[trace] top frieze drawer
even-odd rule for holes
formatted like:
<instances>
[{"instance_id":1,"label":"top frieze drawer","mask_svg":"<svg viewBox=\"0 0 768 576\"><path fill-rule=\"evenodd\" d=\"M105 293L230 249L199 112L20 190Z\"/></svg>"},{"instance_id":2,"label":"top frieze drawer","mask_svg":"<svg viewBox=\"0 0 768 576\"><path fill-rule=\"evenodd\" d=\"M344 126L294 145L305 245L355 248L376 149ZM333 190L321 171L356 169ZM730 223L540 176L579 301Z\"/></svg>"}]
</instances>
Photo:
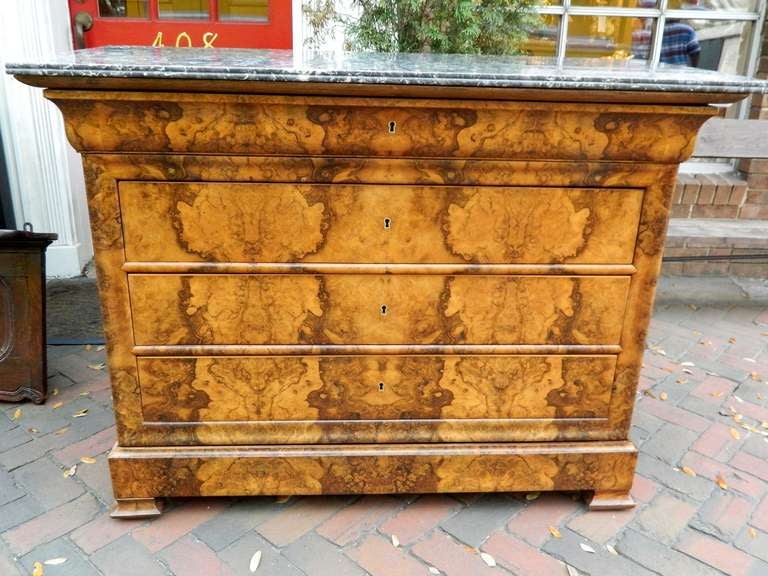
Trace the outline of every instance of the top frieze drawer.
<instances>
[{"instance_id":1,"label":"top frieze drawer","mask_svg":"<svg viewBox=\"0 0 768 576\"><path fill-rule=\"evenodd\" d=\"M687 107L672 115L657 106L570 103L431 100L266 96L222 94L146 94L111 92L55 92L48 95L65 113L68 137L76 149L86 152L198 153L232 155L344 156L363 157L600 160L678 162L689 156L693 146L692 132L712 114L704 107Z\"/></svg>"}]
</instances>

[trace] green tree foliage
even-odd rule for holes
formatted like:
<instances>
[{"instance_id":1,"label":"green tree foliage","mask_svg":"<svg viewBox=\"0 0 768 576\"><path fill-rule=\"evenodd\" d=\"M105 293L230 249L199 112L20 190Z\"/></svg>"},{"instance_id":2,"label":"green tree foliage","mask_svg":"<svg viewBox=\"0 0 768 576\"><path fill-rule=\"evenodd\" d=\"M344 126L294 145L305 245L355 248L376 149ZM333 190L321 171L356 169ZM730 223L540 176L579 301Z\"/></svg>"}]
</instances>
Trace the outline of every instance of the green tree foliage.
<instances>
[{"instance_id":1,"label":"green tree foliage","mask_svg":"<svg viewBox=\"0 0 768 576\"><path fill-rule=\"evenodd\" d=\"M349 49L358 51L459 53L476 54L521 54L529 31L540 25L540 19L533 9L534 0L352 0L357 16L343 15L337 12L333 0L316 0L305 8L313 35L312 47L320 47L334 26L341 26Z\"/></svg>"}]
</instances>

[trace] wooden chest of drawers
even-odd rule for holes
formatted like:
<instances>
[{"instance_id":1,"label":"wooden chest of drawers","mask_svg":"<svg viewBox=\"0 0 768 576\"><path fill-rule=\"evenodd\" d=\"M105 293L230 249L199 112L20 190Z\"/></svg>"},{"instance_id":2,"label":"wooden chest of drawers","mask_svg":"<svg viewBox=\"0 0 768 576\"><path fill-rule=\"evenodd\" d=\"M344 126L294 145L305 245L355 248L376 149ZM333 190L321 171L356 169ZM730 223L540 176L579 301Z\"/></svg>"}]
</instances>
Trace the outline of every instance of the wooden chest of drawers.
<instances>
[{"instance_id":1,"label":"wooden chest of drawers","mask_svg":"<svg viewBox=\"0 0 768 576\"><path fill-rule=\"evenodd\" d=\"M156 496L561 490L593 491L592 507L627 507L637 454L628 433L677 165L691 153L697 128L717 111L706 103L732 101L744 96L723 90L631 91L465 87L451 88L310 82L304 77L285 82L133 78L120 71L102 78L22 75L24 81L53 87L46 94L63 112L70 141L83 153L119 434L110 462L119 515L154 514Z\"/></svg>"}]
</instances>

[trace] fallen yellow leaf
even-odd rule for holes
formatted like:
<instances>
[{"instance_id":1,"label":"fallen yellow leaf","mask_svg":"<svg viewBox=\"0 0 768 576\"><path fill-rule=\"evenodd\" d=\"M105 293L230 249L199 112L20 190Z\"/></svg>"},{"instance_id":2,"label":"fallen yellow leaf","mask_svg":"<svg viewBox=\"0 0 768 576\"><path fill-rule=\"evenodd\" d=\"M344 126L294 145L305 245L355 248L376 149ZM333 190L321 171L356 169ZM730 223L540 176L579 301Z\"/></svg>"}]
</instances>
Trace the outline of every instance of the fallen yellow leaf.
<instances>
[{"instance_id":1,"label":"fallen yellow leaf","mask_svg":"<svg viewBox=\"0 0 768 576\"><path fill-rule=\"evenodd\" d=\"M60 436L68 432L69 428L68 426L59 429L54 432L55 435Z\"/></svg>"},{"instance_id":2,"label":"fallen yellow leaf","mask_svg":"<svg viewBox=\"0 0 768 576\"><path fill-rule=\"evenodd\" d=\"M99 371L104 369L106 365L105 363L100 363L98 364L88 364L88 368Z\"/></svg>"},{"instance_id":3,"label":"fallen yellow leaf","mask_svg":"<svg viewBox=\"0 0 768 576\"><path fill-rule=\"evenodd\" d=\"M59 390L58 388L54 388L52 392L52 396L57 396L59 392Z\"/></svg>"},{"instance_id":4,"label":"fallen yellow leaf","mask_svg":"<svg viewBox=\"0 0 768 576\"><path fill-rule=\"evenodd\" d=\"M392 534L391 537L391 541L393 546L398 548L400 543L398 537L394 534Z\"/></svg>"},{"instance_id":5,"label":"fallen yellow leaf","mask_svg":"<svg viewBox=\"0 0 768 576\"><path fill-rule=\"evenodd\" d=\"M676 383L681 384L686 384L688 381L688 379L684 378L678 378L676 381Z\"/></svg>"},{"instance_id":6,"label":"fallen yellow leaf","mask_svg":"<svg viewBox=\"0 0 768 576\"><path fill-rule=\"evenodd\" d=\"M750 378L754 381L760 381L761 379L761 377L759 373L754 371L750 373Z\"/></svg>"},{"instance_id":7,"label":"fallen yellow leaf","mask_svg":"<svg viewBox=\"0 0 768 576\"><path fill-rule=\"evenodd\" d=\"M16 420L20 419L23 413L21 408L17 408L14 413L12 417L12 420Z\"/></svg>"},{"instance_id":8,"label":"fallen yellow leaf","mask_svg":"<svg viewBox=\"0 0 768 576\"><path fill-rule=\"evenodd\" d=\"M697 475L695 471L691 468L687 466L683 466L681 469L682 472L692 477L696 477Z\"/></svg>"},{"instance_id":9,"label":"fallen yellow leaf","mask_svg":"<svg viewBox=\"0 0 768 576\"><path fill-rule=\"evenodd\" d=\"M729 433L730 431L730 435L736 440L739 440L741 437L741 435L739 431L734 428L730 428Z\"/></svg>"},{"instance_id":10,"label":"fallen yellow leaf","mask_svg":"<svg viewBox=\"0 0 768 576\"><path fill-rule=\"evenodd\" d=\"M32 576L44 576L44 569L43 564L37 561L33 563L33 567Z\"/></svg>"},{"instance_id":11,"label":"fallen yellow leaf","mask_svg":"<svg viewBox=\"0 0 768 576\"><path fill-rule=\"evenodd\" d=\"M54 410L58 409L62 407L64 403L61 401L59 401L55 403L50 407Z\"/></svg>"},{"instance_id":12,"label":"fallen yellow leaf","mask_svg":"<svg viewBox=\"0 0 768 576\"><path fill-rule=\"evenodd\" d=\"M736 342L736 338L734 337L730 337L728 340L728 342L732 344Z\"/></svg>"},{"instance_id":13,"label":"fallen yellow leaf","mask_svg":"<svg viewBox=\"0 0 768 576\"><path fill-rule=\"evenodd\" d=\"M755 529L751 527L748 529L748 533L750 537L750 538L754 539L757 537L757 533Z\"/></svg>"},{"instance_id":14,"label":"fallen yellow leaf","mask_svg":"<svg viewBox=\"0 0 768 576\"><path fill-rule=\"evenodd\" d=\"M276 504L283 504L287 502L291 499L291 496L280 496L282 497L278 497L275 501Z\"/></svg>"},{"instance_id":15,"label":"fallen yellow leaf","mask_svg":"<svg viewBox=\"0 0 768 576\"><path fill-rule=\"evenodd\" d=\"M75 475L77 469L77 465L75 464L69 468L64 471L63 476L64 477L66 478L71 477Z\"/></svg>"},{"instance_id":16,"label":"fallen yellow leaf","mask_svg":"<svg viewBox=\"0 0 768 576\"><path fill-rule=\"evenodd\" d=\"M654 393L649 389L647 389L643 391L643 393L644 395L655 399L656 397Z\"/></svg>"},{"instance_id":17,"label":"fallen yellow leaf","mask_svg":"<svg viewBox=\"0 0 768 576\"><path fill-rule=\"evenodd\" d=\"M525 497L527 501L531 501L535 500L539 497L541 493L539 492L528 492Z\"/></svg>"},{"instance_id":18,"label":"fallen yellow leaf","mask_svg":"<svg viewBox=\"0 0 768 576\"><path fill-rule=\"evenodd\" d=\"M556 538L561 538L561 534L559 530L555 527L553 526L549 526L548 529L551 534Z\"/></svg>"},{"instance_id":19,"label":"fallen yellow leaf","mask_svg":"<svg viewBox=\"0 0 768 576\"><path fill-rule=\"evenodd\" d=\"M722 397L724 393L723 391L716 391L718 392L714 392L710 393L710 396L717 398Z\"/></svg>"},{"instance_id":20,"label":"fallen yellow leaf","mask_svg":"<svg viewBox=\"0 0 768 576\"><path fill-rule=\"evenodd\" d=\"M88 456L84 456L80 458L80 462L87 464L94 464L96 463L96 459L92 457Z\"/></svg>"},{"instance_id":21,"label":"fallen yellow leaf","mask_svg":"<svg viewBox=\"0 0 768 576\"><path fill-rule=\"evenodd\" d=\"M720 474L718 474L715 479L716 484L723 490L727 490L728 486L728 485L724 477Z\"/></svg>"},{"instance_id":22,"label":"fallen yellow leaf","mask_svg":"<svg viewBox=\"0 0 768 576\"><path fill-rule=\"evenodd\" d=\"M661 392L659 397L662 401L666 401L668 398L668 394L665 392Z\"/></svg>"},{"instance_id":23,"label":"fallen yellow leaf","mask_svg":"<svg viewBox=\"0 0 768 576\"><path fill-rule=\"evenodd\" d=\"M88 413L88 409L83 409L77 412L72 415L73 418L80 418L86 416Z\"/></svg>"},{"instance_id":24,"label":"fallen yellow leaf","mask_svg":"<svg viewBox=\"0 0 768 576\"><path fill-rule=\"evenodd\" d=\"M735 422L739 423L742 421L743 417L743 415L738 413L733 415L733 418Z\"/></svg>"}]
</instances>

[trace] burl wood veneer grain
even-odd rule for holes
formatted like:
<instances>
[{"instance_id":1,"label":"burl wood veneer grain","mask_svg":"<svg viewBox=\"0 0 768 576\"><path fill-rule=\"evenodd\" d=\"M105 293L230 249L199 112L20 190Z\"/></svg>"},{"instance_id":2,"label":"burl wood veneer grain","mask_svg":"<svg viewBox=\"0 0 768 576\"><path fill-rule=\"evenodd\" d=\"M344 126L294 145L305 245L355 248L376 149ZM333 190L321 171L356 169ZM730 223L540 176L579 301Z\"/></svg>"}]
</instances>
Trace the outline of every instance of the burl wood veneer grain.
<instances>
[{"instance_id":1,"label":"burl wood veneer grain","mask_svg":"<svg viewBox=\"0 0 768 576\"><path fill-rule=\"evenodd\" d=\"M144 418L148 421L185 422L271 420L354 420L507 418L591 418L607 416L615 363L614 356L306 356L302 357L260 357L140 358L138 364Z\"/></svg>"},{"instance_id":2,"label":"burl wood veneer grain","mask_svg":"<svg viewBox=\"0 0 768 576\"><path fill-rule=\"evenodd\" d=\"M536 490L577 490L586 488L611 491L615 495L631 488L637 454L631 441L586 443L454 444L422 445L417 444L366 446L343 445L330 447L317 446L228 448L133 449L116 447L108 458L117 498L145 498L157 496L227 496L245 494L305 494L479 492Z\"/></svg>"},{"instance_id":3,"label":"burl wood veneer grain","mask_svg":"<svg viewBox=\"0 0 768 576\"><path fill-rule=\"evenodd\" d=\"M61 92L48 91L47 95L63 112L68 137L77 150L92 152L128 152L303 155L307 156L426 157L653 161L678 163L692 154L694 133L714 111L702 106L678 106L673 115L664 106L534 102L512 102L360 98L295 97L247 95L77 91Z\"/></svg>"},{"instance_id":4,"label":"burl wood veneer grain","mask_svg":"<svg viewBox=\"0 0 768 576\"><path fill-rule=\"evenodd\" d=\"M613 189L407 186L208 183L203 184L124 182L119 184L127 260L141 261L408 263L631 263L642 201L641 189Z\"/></svg>"},{"instance_id":5,"label":"burl wood veneer grain","mask_svg":"<svg viewBox=\"0 0 768 576\"><path fill-rule=\"evenodd\" d=\"M659 266L668 206L677 167L635 163L433 160L248 157L119 155L88 155L84 157L99 281L108 336L109 366L113 384L119 444L123 446L147 446L211 444L247 444L251 442L406 442L474 441L479 442L534 440L602 440L626 438L642 355L644 335L650 315L656 270ZM492 420L463 420L456 424L446 421L439 425L427 421L390 423L385 429L375 423L347 421L336 427L314 423L293 423L289 426L255 422L221 425L212 422L184 428L171 423L146 425L143 419L136 358L132 354L134 337L126 274L121 269L125 262L117 185L122 180L197 182L201 180L247 182L391 183L484 186L502 182L510 186L622 186L645 189L634 263L647 268L631 279L625 324L608 418L583 421L576 427L563 422L506 420L503 426ZM614 274L615 266L602 266L603 273ZM576 268L551 265L545 271Z\"/></svg>"},{"instance_id":6,"label":"burl wood veneer grain","mask_svg":"<svg viewBox=\"0 0 768 576\"><path fill-rule=\"evenodd\" d=\"M595 506L626 505L636 457L628 432L677 165L691 154L699 125L718 112L695 97L650 94L647 101L605 103L603 94L579 93L595 103L522 101L528 91L501 103L479 88L452 100L436 89L432 99L387 98L386 87L370 87L369 98L343 96L344 87L325 87L326 96L207 94L163 93L137 81L135 91L61 89L47 94L63 110L69 139L84 157L120 444L110 458L116 496L152 509L152 497L198 495L583 489L596 490ZM490 377L468 378L473 364L479 374L501 374L515 401ZM509 377L515 362L528 366L519 379ZM280 377L261 379L264 365ZM568 368L572 360L587 363L578 370Z\"/></svg>"},{"instance_id":7,"label":"burl wood veneer grain","mask_svg":"<svg viewBox=\"0 0 768 576\"><path fill-rule=\"evenodd\" d=\"M618 344L630 278L623 277L380 275L184 275L133 275L129 277L135 344L379 344Z\"/></svg>"}]
</instances>

